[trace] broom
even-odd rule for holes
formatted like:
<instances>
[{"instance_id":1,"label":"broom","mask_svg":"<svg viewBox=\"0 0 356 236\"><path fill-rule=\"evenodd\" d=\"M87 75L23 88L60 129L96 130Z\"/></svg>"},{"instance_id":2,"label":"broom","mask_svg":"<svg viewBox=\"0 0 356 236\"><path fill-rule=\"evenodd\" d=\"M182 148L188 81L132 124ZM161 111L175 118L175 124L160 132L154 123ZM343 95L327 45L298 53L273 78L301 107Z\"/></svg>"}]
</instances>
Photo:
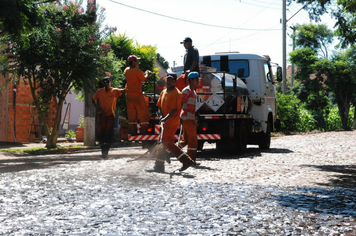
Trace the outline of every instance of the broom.
<instances>
[{"instance_id":1,"label":"broom","mask_svg":"<svg viewBox=\"0 0 356 236\"><path fill-rule=\"evenodd\" d=\"M157 140L157 142L148 149L145 153L138 157L132 160L128 160L127 162L140 161L147 160L151 160L155 158L155 156L153 155L146 155L150 153L150 154L154 153L155 150L159 148L161 148L162 144L162 140L164 129L164 122L162 122L161 125L161 131L159 140Z\"/></svg>"}]
</instances>

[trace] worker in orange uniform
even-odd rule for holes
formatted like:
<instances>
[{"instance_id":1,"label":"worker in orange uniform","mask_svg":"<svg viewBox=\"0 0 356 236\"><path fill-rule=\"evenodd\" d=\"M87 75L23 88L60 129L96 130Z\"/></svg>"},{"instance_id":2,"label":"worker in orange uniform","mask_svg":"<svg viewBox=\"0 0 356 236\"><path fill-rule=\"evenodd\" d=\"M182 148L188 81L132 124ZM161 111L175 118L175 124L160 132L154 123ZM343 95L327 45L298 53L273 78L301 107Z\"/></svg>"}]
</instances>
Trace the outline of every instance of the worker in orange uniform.
<instances>
[{"instance_id":1,"label":"worker in orange uniform","mask_svg":"<svg viewBox=\"0 0 356 236\"><path fill-rule=\"evenodd\" d=\"M129 134L136 135L137 133L137 114L139 115L140 121L140 133L146 133L149 125L149 110L148 105L142 93L142 83L146 81L149 76L151 75L151 71L146 71L145 74L138 68L139 64L139 58L133 54L128 57L129 68L128 66L124 71L125 76L127 81L125 88L126 92L126 101L128 117L129 128L128 130Z\"/></svg>"},{"instance_id":2,"label":"worker in orange uniform","mask_svg":"<svg viewBox=\"0 0 356 236\"><path fill-rule=\"evenodd\" d=\"M190 72L188 75L189 81L189 85L182 90L182 105L181 118L183 130L183 134L184 140L180 140L179 147L182 148L188 145L188 154L195 162L197 157L197 149L198 143L196 125L195 113L196 109L196 103L197 95L195 91L198 85L199 81L199 76L198 72Z\"/></svg>"},{"instance_id":3,"label":"worker in orange uniform","mask_svg":"<svg viewBox=\"0 0 356 236\"><path fill-rule=\"evenodd\" d=\"M181 100L181 93L175 86L176 80L174 76L168 75L166 78L166 89L161 92L157 105L162 116L160 121L164 129L163 133L162 142L164 149L160 149L157 155L154 167L154 171L159 172L164 172L165 168L166 155L165 150L166 149L178 159L183 165L179 170L183 171L196 163L175 144L175 134L180 124Z\"/></svg>"},{"instance_id":4,"label":"worker in orange uniform","mask_svg":"<svg viewBox=\"0 0 356 236\"><path fill-rule=\"evenodd\" d=\"M105 159L107 157L111 144L114 132L115 116L115 111L117 98L120 97L125 90L111 87L111 79L107 76L102 80L104 87L97 90L93 97L93 101L97 109L97 119L99 144L101 145L102 155Z\"/></svg>"}]
</instances>

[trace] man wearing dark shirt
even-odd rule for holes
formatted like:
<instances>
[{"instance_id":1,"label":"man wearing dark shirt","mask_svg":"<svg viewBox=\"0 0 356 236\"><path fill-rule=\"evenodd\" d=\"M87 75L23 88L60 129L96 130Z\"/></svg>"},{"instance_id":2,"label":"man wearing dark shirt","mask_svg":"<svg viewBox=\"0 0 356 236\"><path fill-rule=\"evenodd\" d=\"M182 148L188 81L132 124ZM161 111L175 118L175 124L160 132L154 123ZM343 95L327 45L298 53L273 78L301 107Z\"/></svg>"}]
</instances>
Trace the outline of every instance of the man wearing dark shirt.
<instances>
[{"instance_id":1,"label":"man wearing dark shirt","mask_svg":"<svg viewBox=\"0 0 356 236\"><path fill-rule=\"evenodd\" d=\"M180 43L183 44L186 50L186 55L185 53L183 64L184 62L184 70L181 76L177 79L176 86L181 92L183 88L184 88L189 85L188 73L192 72L196 72L200 73L199 68L199 63L198 65L199 59L199 54L198 49L193 46L192 45L192 39L189 37L187 37Z\"/></svg>"},{"instance_id":2,"label":"man wearing dark shirt","mask_svg":"<svg viewBox=\"0 0 356 236\"><path fill-rule=\"evenodd\" d=\"M186 52L184 58L184 72L186 73L187 71L191 72L195 71L199 73L199 64L198 66L199 58L199 50L192 45L192 39L189 37L187 37L180 43L183 44L186 50Z\"/></svg>"}]
</instances>

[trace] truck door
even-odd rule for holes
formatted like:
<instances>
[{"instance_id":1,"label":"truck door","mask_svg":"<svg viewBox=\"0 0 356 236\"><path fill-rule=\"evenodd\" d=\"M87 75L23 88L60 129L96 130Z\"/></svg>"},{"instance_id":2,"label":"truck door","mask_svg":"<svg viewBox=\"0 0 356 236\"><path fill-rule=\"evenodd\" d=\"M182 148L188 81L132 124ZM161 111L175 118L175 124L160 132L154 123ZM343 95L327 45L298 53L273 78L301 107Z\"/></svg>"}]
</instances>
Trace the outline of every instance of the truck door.
<instances>
[{"instance_id":1,"label":"truck door","mask_svg":"<svg viewBox=\"0 0 356 236\"><path fill-rule=\"evenodd\" d=\"M265 98L265 103L267 107L268 110L268 108L272 109L274 115L276 111L276 99L275 88L272 73L271 67L268 62L265 61L264 64L264 73L265 77L264 84L266 97Z\"/></svg>"}]
</instances>

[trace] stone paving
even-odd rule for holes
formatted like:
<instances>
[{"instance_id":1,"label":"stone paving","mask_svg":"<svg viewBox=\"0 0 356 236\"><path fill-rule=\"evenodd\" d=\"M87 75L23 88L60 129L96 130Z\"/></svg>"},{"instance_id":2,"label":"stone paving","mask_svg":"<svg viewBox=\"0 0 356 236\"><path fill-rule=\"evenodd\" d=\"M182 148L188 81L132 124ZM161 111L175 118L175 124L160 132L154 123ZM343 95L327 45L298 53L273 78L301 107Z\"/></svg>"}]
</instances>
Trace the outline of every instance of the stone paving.
<instances>
[{"instance_id":1,"label":"stone paving","mask_svg":"<svg viewBox=\"0 0 356 236\"><path fill-rule=\"evenodd\" d=\"M166 173L149 173L145 171L153 166L153 160L127 162L147 151L136 147L115 148L111 150L109 159L101 159L98 150L62 155L22 156L0 156L0 235L356 235L356 165L355 152L356 132L332 132L325 133L277 137L272 140L271 150L262 152L252 145L244 155L223 154L208 148L199 154L201 165L181 173L176 171L181 165L172 157L172 165L166 165Z\"/></svg>"}]
</instances>

